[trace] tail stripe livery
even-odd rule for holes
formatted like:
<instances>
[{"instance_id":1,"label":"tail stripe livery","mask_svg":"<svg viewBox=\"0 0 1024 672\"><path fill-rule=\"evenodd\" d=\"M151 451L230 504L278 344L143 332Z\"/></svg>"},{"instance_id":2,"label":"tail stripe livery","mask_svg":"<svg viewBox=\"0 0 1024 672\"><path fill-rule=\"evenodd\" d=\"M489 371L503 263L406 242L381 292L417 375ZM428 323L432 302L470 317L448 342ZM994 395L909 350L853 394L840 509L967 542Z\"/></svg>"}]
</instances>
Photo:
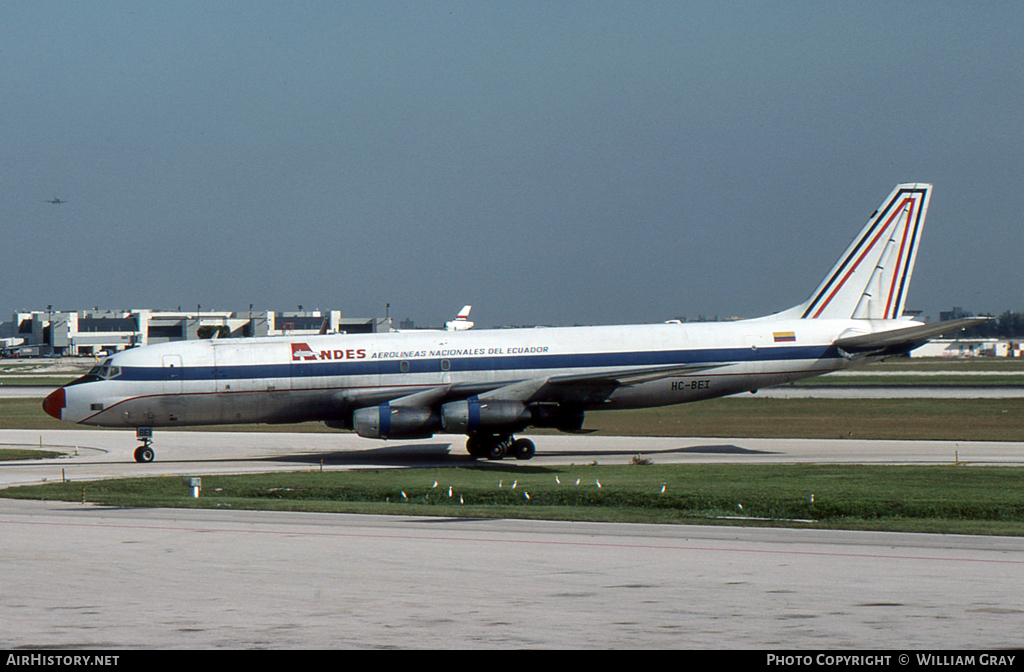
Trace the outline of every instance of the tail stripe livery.
<instances>
[{"instance_id":1,"label":"tail stripe livery","mask_svg":"<svg viewBox=\"0 0 1024 672\"><path fill-rule=\"evenodd\" d=\"M903 270L893 275L884 316L887 319L895 319L899 317L902 311L905 300L905 294L916 256L917 247L930 193L930 188L921 199L906 198L908 210L907 215L908 221L913 220L913 233L910 234L910 226L905 226L896 268ZM906 265L903 265L905 249L906 251ZM899 280L899 288L897 293L895 286ZM916 215L914 209L916 205Z\"/></svg>"},{"instance_id":2,"label":"tail stripe livery","mask_svg":"<svg viewBox=\"0 0 1024 672\"><path fill-rule=\"evenodd\" d=\"M813 295L802 306L801 318L851 318L894 319L901 316L931 193L931 184L900 184L886 199Z\"/></svg>"}]
</instances>

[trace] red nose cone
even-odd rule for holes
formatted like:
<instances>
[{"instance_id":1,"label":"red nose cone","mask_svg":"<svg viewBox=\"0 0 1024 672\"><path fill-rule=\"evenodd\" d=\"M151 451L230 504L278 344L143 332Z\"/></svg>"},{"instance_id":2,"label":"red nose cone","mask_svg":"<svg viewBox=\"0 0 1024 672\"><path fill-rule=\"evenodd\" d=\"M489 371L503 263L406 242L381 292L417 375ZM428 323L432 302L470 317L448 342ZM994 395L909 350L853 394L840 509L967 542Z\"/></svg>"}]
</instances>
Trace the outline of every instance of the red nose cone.
<instances>
[{"instance_id":1,"label":"red nose cone","mask_svg":"<svg viewBox=\"0 0 1024 672\"><path fill-rule=\"evenodd\" d=\"M61 419L62 411L66 405L65 389L62 386L50 394L44 399L43 406L44 411L49 415L59 420Z\"/></svg>"}]
</instances>

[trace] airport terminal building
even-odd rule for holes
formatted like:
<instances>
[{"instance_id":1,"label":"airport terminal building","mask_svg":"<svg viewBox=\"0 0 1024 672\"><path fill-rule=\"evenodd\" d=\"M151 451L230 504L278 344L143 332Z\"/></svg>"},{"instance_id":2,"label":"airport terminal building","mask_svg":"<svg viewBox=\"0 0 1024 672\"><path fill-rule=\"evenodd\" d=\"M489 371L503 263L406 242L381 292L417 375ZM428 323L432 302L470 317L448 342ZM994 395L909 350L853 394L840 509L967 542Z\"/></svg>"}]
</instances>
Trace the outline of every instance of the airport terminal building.
<instances>
[{"instance_id":1,"label":"airport terminal building","mask_svg":"<svg viewBox=\"0 0 1024 672\"><path fill-rule=\"evenodd\" d=\"M218 338L253 336L308 335L320 333L373 333L391 330L390 320L383 318L343 318L339 310L286 312L270 311L163 311L147 309L113 311L95 310L61 311L47 310L15 313L10 321L0 322L0 334L6 356L94 356L103 352L110 353L138 346L173 341L209 338L217 331Z\"/></svg>"}]
</instances>

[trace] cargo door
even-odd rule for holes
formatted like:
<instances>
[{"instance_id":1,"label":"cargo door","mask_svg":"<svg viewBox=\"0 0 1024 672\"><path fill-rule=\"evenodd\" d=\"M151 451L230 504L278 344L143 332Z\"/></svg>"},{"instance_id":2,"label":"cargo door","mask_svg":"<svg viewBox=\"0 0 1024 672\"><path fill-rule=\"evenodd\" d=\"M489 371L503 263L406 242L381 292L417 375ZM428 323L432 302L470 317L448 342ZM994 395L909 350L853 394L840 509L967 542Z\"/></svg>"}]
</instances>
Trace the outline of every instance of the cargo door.
<instances>
[{"instance_id":1,"label":"cargo door","mask_svg":"<svg viewBox=\"0 0 1024 672\"><path fill-rule=\"evenodd\" d=\"M183 391L183 379L182 360L180 355L164 355L162 359L163 377L163 394L181 394Z\"/></svg>"},{"instance_id":2,"label":"cargo door","mask_svg":"<svg viewBox=\"0 0 1024 672\"><path fill-rule=\"evenodd\" d=\"M257 422L261 420L266 392L260 371L254 364L254 354L252 344L248 342L216 341L211 342L213 357L213 378L215 394L208 403L213 409L213 420L217 422L229 423L242 423Z\"/></svg>"},{"instance_id":3,"label":"cargo door","mask_svg":"<svg viewBox=\"0 0 1024 672\"><path fill-rule=\"evenodd\" d=\"M187 424L186 400L183 391L184 370L182 364L182 359L180 355L163 355L162 363L163 396L155 414L156 418L151 416L150 421L155 421L160 424L177 425Z\"/></svg>"}]
</instances>

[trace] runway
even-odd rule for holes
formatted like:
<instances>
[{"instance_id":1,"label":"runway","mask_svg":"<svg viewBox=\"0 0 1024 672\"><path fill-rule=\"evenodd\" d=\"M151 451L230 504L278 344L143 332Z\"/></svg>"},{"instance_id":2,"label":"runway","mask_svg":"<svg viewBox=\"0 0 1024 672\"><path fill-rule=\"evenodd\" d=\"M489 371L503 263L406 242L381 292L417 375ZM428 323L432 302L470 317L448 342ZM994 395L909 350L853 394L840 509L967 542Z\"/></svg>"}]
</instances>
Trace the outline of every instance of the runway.
<instances>
[{"instance_id":1,"label":"runway","mask_svg":"<svg viewBox=\"0 0 1024 672\"><path fill-rule=\"evenodd\" d=\"M709 527L390 517L210 510L126 509L0 499L0 647L86 648L628 648L813 649L974 648L1019 646L1024 609L1024 539L1013 538ZM374 442L344 434L157 432L157 461L145 466L130 461L135 442L132 432L73 430L0 430L0 445L63 446L69 457L0 464L1 484L87 478L142 474L184 474L317 468L334 469L468 463L460 441ZM955 452L967 463L1024 465L1024 444L538 436L538 457L521 465L626 462L639 451L660 463L724 461L788 462L951 463Z\"/></svg>"}]
</instances>

